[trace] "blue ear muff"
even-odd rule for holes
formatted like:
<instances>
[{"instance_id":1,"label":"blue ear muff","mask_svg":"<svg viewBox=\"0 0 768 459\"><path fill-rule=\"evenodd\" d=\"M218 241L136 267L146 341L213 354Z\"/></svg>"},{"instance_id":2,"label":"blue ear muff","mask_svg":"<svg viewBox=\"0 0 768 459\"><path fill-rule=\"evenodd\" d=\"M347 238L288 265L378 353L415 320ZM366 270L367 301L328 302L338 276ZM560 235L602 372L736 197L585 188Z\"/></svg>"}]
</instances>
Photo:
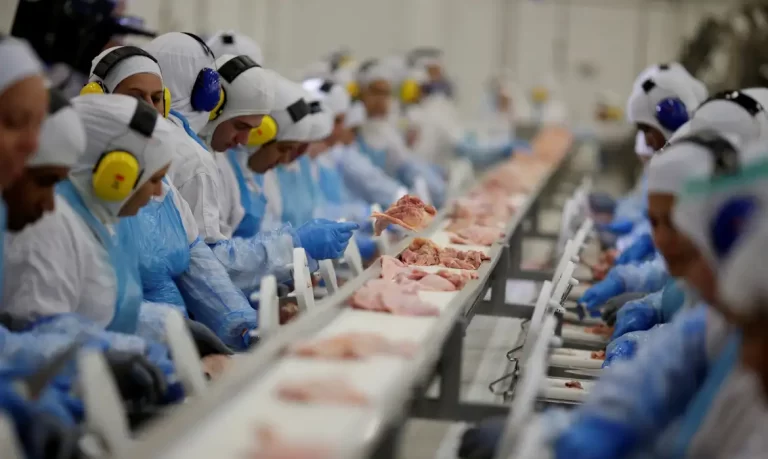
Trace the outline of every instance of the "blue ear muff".
<instances>
[{"instance_id":1,"label":"blue ear muff","mask_svg":"<svg viewBox=\"0 0 768 459\"><path fill-rule=\"evenodd\" d=\"M196 111L205 112L210 112L217 106L221 95L221 85L218 71L208 68L204 68L199 73L193 87L191 99L192 108Z\"/></svg>"},{"instance_id":2,"label":"blue ear muff","mask_svg":"<svg viewBox=\"0 0 768 459\"><path fill-rule=\"evenodd\" d=\"M689 121L689 116L688 111L685 105L680 99L674 98L667 98L660 101L655 108L655 117L662 127L670 131L674 132Z\"/></svg>"},{"instance_id":3,"label":"blue ear muff","mask_svg":"<svg viewBox=\"0 0 768 459\"><path fill-rule=\"evenodd\" d=\"M751 219L759 207L759 202L755 196L737 196L726 201L712 220L710 226L710 238L717 258L721 260L728 256L732 248L744 233Z\"/></svg>"}]
</instances>

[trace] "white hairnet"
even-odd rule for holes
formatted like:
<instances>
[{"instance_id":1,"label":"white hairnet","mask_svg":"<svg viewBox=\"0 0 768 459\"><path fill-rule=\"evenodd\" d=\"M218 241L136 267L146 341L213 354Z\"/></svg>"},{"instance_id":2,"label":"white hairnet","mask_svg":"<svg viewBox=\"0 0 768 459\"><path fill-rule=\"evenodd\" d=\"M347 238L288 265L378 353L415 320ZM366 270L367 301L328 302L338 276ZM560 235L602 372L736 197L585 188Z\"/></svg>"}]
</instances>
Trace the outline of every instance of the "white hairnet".
<instances>
[{"instance_id":1,"label":"white hairnet","mask_svg":"<svg viewBox=\"0 0 768 459\"><path fill-rule=\"evenodd\" d=\"M222 123L240 116L267 115L274 109L276 101L276 80L277 74L273 71L258 67L254 67L241 72L231 83L222 77L221 84L226 96L226 102L220 115L214 120L207 123L200 133L201 137L210 137L218 126ZM233 55L225 55L216 60L217 67L221 68L232 59L238 57Z\"/></svg>"},{"instance_id":2,"label":"white hairnet","mask_svg":"<svg viewBox=\"0 0 768 459\"><path fill-rule=\"evenodd\" d=\"M85 95L74 98L72 104L82 121L86 131L86 145L85 152L71 169L70 178L85 200L106 210L107 216L116 218L123 205L129 200L133 193L121 202L106 202L97 198L93 192L92 183L93 169L105 152L119 150L130 152L138 160L142 173L134 191L138 189L160 170L170 163L173 152L176 148L178 136L177 128L161 116L153 108L152 113L156 114L156 123L150 139L128 127L139 103L144 103L132 97L114 94L108 95Z\"/></svg>"},{"instance_id":3,"label":"white hairnet","mask_svg":"<svg viewBox=\"0 0 768 459\"><path fill-rule=\"evenodd\" d=\"M6 37L0 38L0 67L0 94L18 82L28 77L36 75L42 75L42 65L36 54L26 41L11 37Z\"/></svg>"},{"instance_id":4,"label":"white hairnet","mask_svg":"<svg viewBox=\"0 0 768 459\"><path fill-rule=\"evenodd\" d=\"M698 176L703 176L712 170L711 155L705 147L695 143L686 141L682 141L668 147L662 152L653 156L648 165L647 189L649 194L654 193L667 194L678 196L683 190L684 186L688 179Z\"/></svg>"},{"instance_id":5,"label":"white hairnet","mask_svg":"<svg viewBox=\"0 0 768 459\"><path fill-rule=\"evenodd\" d=\"M655 77L657 74L667 72L685 77L690 80L692 90L696 98L701 102L707 98L708 92L704 83L697 79L691 74L679 62L671 62L667 64L655 64L648 67L641 72L633 83L633 89L640 86L646 79Z\"/></svg>"},{"instance_id":6,"label":"white hairnet","mask_svg":"<svg viewBox=\"0 0 768 459\"><path fill-rule=\"evenodd\" d=\"M397 70L392 67L391 63L380 60L371 60L361 64L358 70L357 77L358 83L363 87L367 86L376 81L386 81L392 83L396 83L397 77Z\"/></svg>"},{"instance_id":7,"label":"white hairnet","mask_svg":"<svg viewBox=\"0 0 768 459\"><path fill-rule=\"evenodd\" d=\"M627 116L629 121L633 123L641 123L656 128L668 139L672 136L673 131L661 125L656 116L656 107L663 99L674 98L679 99L683 102L690 117L702 101L697 98L692 88L690 79L672 72L659 72L654 76L645 80L639 85L634 87L627 103ZM653 88L647 91L643 87L643 82L651 80L654 84Z\"/></svg>"},{"instance_id":8,"label":"white hairnet","mask_svg":"<svg viewBox=\"0 0 768 459\"><path fill-rule=\"evenodd\" d=\"M27 167L46 166L57 166L72 167L84 152L86 147L86 137L83 125L75 109L66 101L62 95L51 91L51 103L49 113L42 126L39 139L39 145L37 150L27 163Z\"/></svg>"},{"instance_id":9,"label":"white hairnet","mask_svg":"<svg viewBox=\"0 0 768 459\"><path fill-rule=\"evenodd\" d=\"M159 64L148 57L139 55L130 57L123 60L110 69L103 81L93 73L96 67L106 55L124 46L108 48L92 60L91 73L89 77L89 81L101 81L106 87L109 92L113 92L120 83L127 78L134 75L144 73L148 73L156 75L162 80L162 74Z\"/></svg>"},{"instance_id":10,"label":"white hairnet","mask_svg":"<svg viewBox=\"0 0 768 459\"><path fill-rule=\"evenodd\" d=\"M351 97L344 87L329 80L319 79L307 79L302 85L305 90L311 93L316 99L321 101L334 117L340 114L344 114L349 110L351 103Z\"/></svg>"},{"instance_id":11,"label":"white hairnet","mask_svg":"<svg viewBox=\"0 0 768 459\"><path fill-rule=\"evenodd\" d=\"M194 110L191 103L192 91L199 73L205 68L216 69L214 56L200 43L190 36L179 32L172 32L160 36L154 39L143 48L157 59L163 74L165 86L171 91L172 108L186 117L192 130L197 133L201 131L208 121L209 112L199 112Z\"/></svg>"},{"instance_id":12,"label":"white hairnet","mask_svg":"<svg viewBox=\"0 0 768 459\"><path fill-rule=\"evenodd\" d=\"M768 115L764 110L753 116L737 103L726 100L710 100L700 106L690 121L690 134L708 130L736 135L740 143L745 145L764 137L768 134ZM754 99L764 107L768 106L768 88L750 88L739 91ZM676 135L671 138L670 143L680 137Z\"/></svg>"},{"instance_id":13,"label":"white hairnet","mask_svg":"<svg viewBox=\"0 0 768 459\"><path fill-rule=\"evenodd\" d=\"M265 65L261 47L252 39L246 35L229 30L230 31L219 31L212 35L207 41L208 45L214 53L217 58L227 55L245 55L249 57L261 66Z\"/></svg>"},{"instance_id":14,"label":"white hairnet","mask_svg":"<svg viewBox=\"0 0 768 459\"><path fill-rule=\"evenodd\" d=\"M330 134L319 137L323 134L325 118L331 118L331 126L333 121L329 113L325 112L308 114L297 121L293 120L287 108L302 100L308 104L315 98L300 85L281 76L276 75L277 84L276 85L274 109L270 114L278 126L277 141L292 141L307 142L319 140Z\"/></svg>"}]
</instances>

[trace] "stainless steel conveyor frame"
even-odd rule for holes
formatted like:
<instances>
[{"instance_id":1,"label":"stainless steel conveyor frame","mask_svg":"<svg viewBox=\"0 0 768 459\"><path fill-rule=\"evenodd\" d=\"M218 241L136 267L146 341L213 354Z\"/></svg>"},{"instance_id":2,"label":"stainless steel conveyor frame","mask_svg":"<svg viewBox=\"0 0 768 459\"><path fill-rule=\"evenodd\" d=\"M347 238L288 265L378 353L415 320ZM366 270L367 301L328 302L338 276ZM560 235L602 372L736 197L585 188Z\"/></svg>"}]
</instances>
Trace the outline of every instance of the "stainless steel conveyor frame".
<instances>
[{"instance_id":1,"label":"stainless steel conveyor frame","mask_svg":"<svg viewBox=\"0 0 768 459\"><path fill-rule=\"evenodd\" d=\"M536 236L536 229L524 231L524 222L538 220L539 202L568 164L574 153L573 148L550 172L506 226L507 241L498 242L490 248L490 261L483 264L478 271L479 278L468 283L451 301L435 323L416 357L408 362L409 376L387 390L386 401L368 422L366 438L351 450L345 452L344 457L393 458L396 453L402 420L410 416L438 419L471 421L509 412L506 406L462 402L460 395L463 340L466 328L475 314L507 315L505 301L507 279L525 277L520 268L523 238L530 233ZM359 276L347 282L331 297L296 321L281 328L281 332L263 343L253 352L239 357L237 366L211 387L204 396L174 408L164 417L149 425L128 448L113 457L119 459L142 457L163 457L183 435L193 431L207 417L238 397L241 392L264 376L280 359L283 351L287 346L326 327L343 311L349 298L367 282L380 276L381 263L375 263ZM444 224L448 215L443 210L422 234L407 238L391 250L393 254L399 254L409 246L414 237L431 234ZM423 395L435 376L439 376L439 394L435 399ZM487 290L491 288L490 301L484 301ZM546 275L539 273L536 280Z\"/></svg>"}]
</instances>

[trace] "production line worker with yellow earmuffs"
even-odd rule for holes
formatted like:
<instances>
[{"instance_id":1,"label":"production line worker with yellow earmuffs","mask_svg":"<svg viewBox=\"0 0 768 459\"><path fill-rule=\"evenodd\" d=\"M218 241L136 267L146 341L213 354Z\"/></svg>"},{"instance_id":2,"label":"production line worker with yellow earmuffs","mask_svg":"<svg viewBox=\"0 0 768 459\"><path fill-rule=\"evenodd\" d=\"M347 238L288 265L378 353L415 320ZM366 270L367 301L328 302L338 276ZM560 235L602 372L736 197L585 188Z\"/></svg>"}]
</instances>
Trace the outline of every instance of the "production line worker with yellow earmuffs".
<instances>
[{"instance_id":1,"label":"production line worker with yellow earmuffs","mask_svg":"<svg viewBox=\"0 0 768 459\"><path fill-rule=\"evenodd\" d=\"M172 305L184 315L209 328L213 334L233 349L242 350L250 344L250 331L257 328L257 315L241 291L235 287L226 271L208 246L201 240L196 222L190 209L166 175L163 179L162 194L153 197L135 217L120 219L119 234L127 246L134 247L139 259L140 273L145 300ZM83 89L82 93L111 93L132 96L152 103L157 111L166 118L172 105L170 91L164 87L161 70L155 58L141 48L125 46L107 50L94 59L89 83ZM179 131L177 135L181 143L193 148L193 140ZM200 326L193 325L193 336L200 340Z\"/></svg>"},{"instance_id":2,"label":"production line worker with yellow earmuffs","mask_svg":"<svg viewBox=\"0 0 768 459\"><path fill-rule=\"evenodd\" d=\"M206 242L226 269L235 285L247 295L257 289L264 275L274 274L281 280L289 280L294 247L303 247L310 257L317 259L332 258L345 248L351 232L347 235L337 223L313 223L297 228L286 225L272 231L259 233L252 237L237 237L232 234L237 226L237 214L223 215L222 210L237 211L237 205L224 210L220 205L229 196L236 196L240 193L233 190L231 182L223 182L217 156L224 155L228 149L247 142L252 129L261 125L262 119L274 108L277 73L262 68L250 57L243 55L223 55L218 60L205 42L188 34L170 33L158 37L144 47L161 65L165 84L174 94L170 119L176 122L192 137L196 137L200 144L194 149L178 149L174 153L174 164L169 173L173 183L190 207L197 223L200 237ZM220 87L215 102L207 107L193 105L195 91L207 88L198 84L200 76L207 69L218 69ZM327 252L328 247L335 248L332 253Z\"/></svg>"}]
</instances>

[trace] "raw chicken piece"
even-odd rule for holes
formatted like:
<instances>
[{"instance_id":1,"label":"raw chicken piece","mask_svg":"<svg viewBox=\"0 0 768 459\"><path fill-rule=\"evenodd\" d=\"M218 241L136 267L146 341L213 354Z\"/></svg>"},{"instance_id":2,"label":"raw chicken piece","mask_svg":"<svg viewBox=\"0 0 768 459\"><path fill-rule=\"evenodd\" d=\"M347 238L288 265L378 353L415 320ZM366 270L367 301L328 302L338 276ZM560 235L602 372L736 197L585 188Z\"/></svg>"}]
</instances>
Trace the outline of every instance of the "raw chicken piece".
<instances>
[{"instance_id":1,"label":"raw chicken piece","mask_svg":"<svg viewBox=\"0 0 768 459\"><path fill-rule=\"evenodd\" d=\"M298 356L328 359L345 359L354 360L366 358L375 355L391 355L411 358L417 349L416 344L409 342L393 342L382 336L374 333L363 333L349 332L333 337L303 342L292 346L289 352Z\"/></svg>"},{"instance_id":2,"label":"raw chicken piece","mask_svg":"<svg viewBox=\"0 0 768 459\"><path fill-rule=\"evenodd\" d=\"M278 437L276 433L271 429L267 427L261 427L257 432L258 444L258 448L247 456L248 459L331 459L335 456L327 445L306 444L291 444Z\"/></svg>"},{"instance_id":3,"label":"raw chicken piece","mask_svg":"<svg viewBox=\"0 0 768 459\"><path fill-rule=\"evenodd\" d=\"M433 242L423 238L415 238L409 247L400 256L402 261L407 265L426 266L434 266L441 265L445 267L458 269L475 270L479 268L483 261L490 260L490 257L479 251L461 251L451 248L442 249Z\"/></svg>"},{"instance_id":4,"label":"raw chicken piece","mask_svg":"<svg viewBox=\"0 0 768 459\"><path fill-rule=\"evenodd\" d=\"M440 270L437 274L453 283L457 290L461 289L465 286L468 281L478 278L478 274L472 271L468 272L456 272L445 270Z\"/></svg>"},{"instance_id":5,"label":"raw chicken piece","mask_svg":"<svg viewBox=\"0 0 768 459\"><path fill-rule=\"evenodd\" d=\"M457 231L450 237L450 241L453 243L465 245L476 245L489 246L498 241L504 237L504 233L495 228L475 225Z\"/></svg>"},{"instance_id":6,"label":"raw chicken piece","mask_svg":"<svg viewBox=\"0 0 768 459\"><path fill-rule=\"evenodd\" d=\"M370 215L376 219L374 226L374 234L379 235L391 224L397 225L411 231L417 232L424 229L429 226L437 212L433 206L425 204L422 200L417 197L409 195L405 195L387 209L384 213L374 212Z\"/></svg>"},{"instance_id":7,"label":"raw chicken piece","mask_svg":"<svg viewBox=\"0 0 768 459\"><path fill-rule=\"evenodd\" d=\"M452 291L456 291L457 289L456 285L448 279L439 275L435 274L428 274L428 275L419 280L418 283L421 289L427 291L446 291L444 292Z\"/></svg>"},{"instance_id":8,"label":"raw chicken piece","mask_svg":"<svg viewBox=\"0 0 768 459\"><path fill-rule=\"evenodd\" d=\"M613 334L614 328L604 324L600 324L593 327L589 327L585 329L585 332L592 334L599 335L606 337L610 337Z\"/></svg>"},{"instance_id":9,"label":"raw chicken piece","mask_svg":"<svg viewBox=\"0 0 768 459\"><path fill-rule=\"evenodd\" d=\"M354 387L343 380L336 378L330 378L328 379L317 379L313 380L307 379L281 383L277 389L277 396L282 400L291 402L308 403L319 403L364 406L370 403L369 398Z\"/></svg>"},{"instance_id":10,"label":"raw chicken piece","mask_svg":"<svg viewBox=\"0 0 768 459\"><path fill-rule=\"evenodd\" d=\"M577 381L569 381L565 383L565 387L568 388L574 388L583 390L583 387L581 383Z\"/></svg>"},{"instance_id":11,"label":"raw chicken piece","mask_svg":"<svg viewBox=\"0 0 768 459\"><path fill-rule=\"evenodd\" d=\"M391 280L398 284L417 283L421 290L434 291L453 291L460 290L469 280L477 278L476 272L467 272L457 273L445 270L438 271L435 275L419 269L410 267L406 265L401 261L391 256L381 256L382 267L381 278L385 280Z\"/></svg>"},{"instance_id":12,"label":"raw chicken piece","mask_svg":"<svg viewBox=\"0 0 768 459\"><path fill-rule=\"evenodd\" d=\"M279 307L279 323L282 325L287 323L294 319L299 313L299 306L294 303L287 303Z\"/></svg>"},{"instance_id":13,"label":"raw chicken piece","mask_svg":"<svg viewBox=\"0 0 768 459\"><path fill-rule=\"evenodd\" d=\"M202 358L201 362L204 373L212 381L218 380L230 367L232 364L232 359L229 355L214 354Z\"/></svg>"},{"instance_id":14,"label":"raw chicken piece","mask_svg":"<svg viewBox=\"0 0 768 459\"><path fill-rule=\"evenodd\" d=\"M606 356L606 351L604 350L600 350L602 351L593 351L591 354L591 358L594 359L604 360Z\"/></svg>"},{"instance_id":15,"label":"raw chicken piece","mask_svg":"<svg viewBox=\"0 0 768 459\"><path fill-rule=\"evenodd\" d=\"M436 316L440 314L440 309L418 298L419 285L414 282L403 284L398 284L388 280L377 279L370 281L354 294L351 300L351 304L353 308L379 312L387 312L395 315L416 316Z\"/></svg>"}]
</instances>

